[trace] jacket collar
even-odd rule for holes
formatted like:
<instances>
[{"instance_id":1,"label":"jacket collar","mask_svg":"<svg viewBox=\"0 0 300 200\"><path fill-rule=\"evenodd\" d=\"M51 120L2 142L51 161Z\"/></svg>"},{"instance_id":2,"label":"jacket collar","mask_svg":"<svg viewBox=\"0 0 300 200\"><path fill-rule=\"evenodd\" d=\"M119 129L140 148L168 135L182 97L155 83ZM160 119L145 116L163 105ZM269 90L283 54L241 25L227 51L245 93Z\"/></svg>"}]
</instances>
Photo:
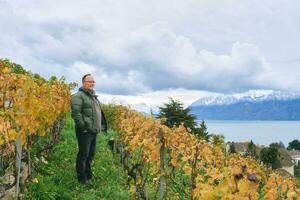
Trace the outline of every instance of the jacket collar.
<instances>
[{"instance_id":1,"label":"jacket collar","mask_svg":"<svg viewBox=\"0 0 300 200\"><path fill-rule=\"evenodd\" d=\"M81 91L93 97L97 97L97 95L96 95L94 90L88 90L82 87L81 88L80 86L79 91Z\"/></svg>"}]
</instances>

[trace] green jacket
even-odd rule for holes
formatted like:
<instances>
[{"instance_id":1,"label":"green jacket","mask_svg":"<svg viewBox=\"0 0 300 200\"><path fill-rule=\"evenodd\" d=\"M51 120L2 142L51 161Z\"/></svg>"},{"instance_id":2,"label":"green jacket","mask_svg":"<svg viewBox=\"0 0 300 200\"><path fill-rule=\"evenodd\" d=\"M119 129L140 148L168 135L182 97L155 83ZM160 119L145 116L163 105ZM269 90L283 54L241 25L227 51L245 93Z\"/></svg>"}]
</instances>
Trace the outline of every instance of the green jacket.
<instances>
[{"instance_id":1,"label":"green jacket","mask_svg":"<svg viewBox=\"0 0 300 200\"><path fill-rule=\"evenodd\" d=\"M72 94L71 104L72 114L71 112L72 118L73 118L75 123L75 127L77 131L93 133L98 133L101 131L107 132L107 124L105 116L101 108L102 107L100 107L102 116L101 117L101 130L100 131L97 125L97 118L95 104L100 106L100 104L100 103L97 98L93 91L89 91L84 89L85 88L79 88L79 91L73 95Z\"/></svg>"}]
</instances>

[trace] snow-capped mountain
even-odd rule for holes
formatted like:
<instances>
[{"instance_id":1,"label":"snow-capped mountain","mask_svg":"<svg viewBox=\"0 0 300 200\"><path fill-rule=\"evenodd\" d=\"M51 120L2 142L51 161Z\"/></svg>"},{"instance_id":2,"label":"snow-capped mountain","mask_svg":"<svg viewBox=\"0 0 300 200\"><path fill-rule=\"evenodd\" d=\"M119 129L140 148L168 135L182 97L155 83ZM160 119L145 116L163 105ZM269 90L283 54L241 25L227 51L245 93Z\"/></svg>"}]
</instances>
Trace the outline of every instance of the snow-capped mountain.
<instances>
[{"instance_id":1,"label":"snow-capped mountain","mask_svg":"<svg viewBox=\"0 0 300 200\"><path fill-rule=\"evenodd\" d=\"M190 107L200 106L207 105L228 105L240 102L258 102L272 100L282 100L295 99L300 98L300 95L298 94L288 92L284 92L271 90L249 90L248 92L232 94L227 95L223 94L217 95L213 95L208 97L204 97L199 99L190 105Z\"/></svg>"},{"instance_id":2,"label":"snow-capped mountain","mask_svg":"<svg viewBox=\"0 0 300 200\"><path fill-rule=\"evenodd\" d=\"M191 113L197 116L198 119L211 120L300 120L300 96L294 93L282 92L270 90L252 90L247 92L229 95L216 95L208 97L201 98L190 105Z\"/></svg>"}]
</instances>

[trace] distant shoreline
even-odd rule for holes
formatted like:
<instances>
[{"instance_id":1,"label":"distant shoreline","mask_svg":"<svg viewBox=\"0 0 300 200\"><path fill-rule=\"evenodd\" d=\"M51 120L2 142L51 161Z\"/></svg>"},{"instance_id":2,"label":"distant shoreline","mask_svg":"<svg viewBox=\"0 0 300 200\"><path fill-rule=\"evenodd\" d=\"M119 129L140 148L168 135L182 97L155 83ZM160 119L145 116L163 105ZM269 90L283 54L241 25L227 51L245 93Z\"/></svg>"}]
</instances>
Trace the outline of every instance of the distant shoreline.
<instances>
[{"instance_id":1,"label":"distant shoreline","mask_svg":"<svg viewBox=\"0 0 300 200\"><path fill-rule=\"evenodd\" d=\"M243 142L253 140L254 143L264 145L268 145L273 142L283 142L287 146L289 142L295 139L300 139L300 121L280 121L278 120L274 121L268 120L270 121L260 120L205 120L208 132L211 134L223 134L226 141ZM198 124L202 121L197 120Z\"/></svg>"}]
</instances>

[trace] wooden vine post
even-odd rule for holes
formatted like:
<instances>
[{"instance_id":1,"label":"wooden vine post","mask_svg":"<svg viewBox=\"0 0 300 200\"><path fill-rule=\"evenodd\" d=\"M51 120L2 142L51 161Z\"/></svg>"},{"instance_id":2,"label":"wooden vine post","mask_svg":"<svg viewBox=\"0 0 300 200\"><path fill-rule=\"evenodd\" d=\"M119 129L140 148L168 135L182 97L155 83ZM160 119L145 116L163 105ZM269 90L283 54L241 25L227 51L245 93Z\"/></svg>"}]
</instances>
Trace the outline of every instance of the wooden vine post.
<instances>
[{"instance_id":1,"label":"wooden vine post","mask_svg":"<svg viewBox=\"0 0 300 200\"><path fill-rule=\"evenodd\" d=\"M16 194L15 199L18 199L19 194L20 190L20 180L21 166L22 150L21 140L22 139L18 138L15 143L16 147L16 180L17 178L16 185Z\"/></svg>"},{"instance_id":2,"label":"wooden vine post","mask_svg":"<svg viewBox=\"0 0 300 200\"><path fill-rule=\"evenodd\" d=\"M165 141L162 129L160 127L159 132L159 140L161 144L160 153L160 190L159 188L160 193L159 198L160 200L164 199L165 191L165 162L164 164L165 158Z\"/></svg>"}]
</instances>

